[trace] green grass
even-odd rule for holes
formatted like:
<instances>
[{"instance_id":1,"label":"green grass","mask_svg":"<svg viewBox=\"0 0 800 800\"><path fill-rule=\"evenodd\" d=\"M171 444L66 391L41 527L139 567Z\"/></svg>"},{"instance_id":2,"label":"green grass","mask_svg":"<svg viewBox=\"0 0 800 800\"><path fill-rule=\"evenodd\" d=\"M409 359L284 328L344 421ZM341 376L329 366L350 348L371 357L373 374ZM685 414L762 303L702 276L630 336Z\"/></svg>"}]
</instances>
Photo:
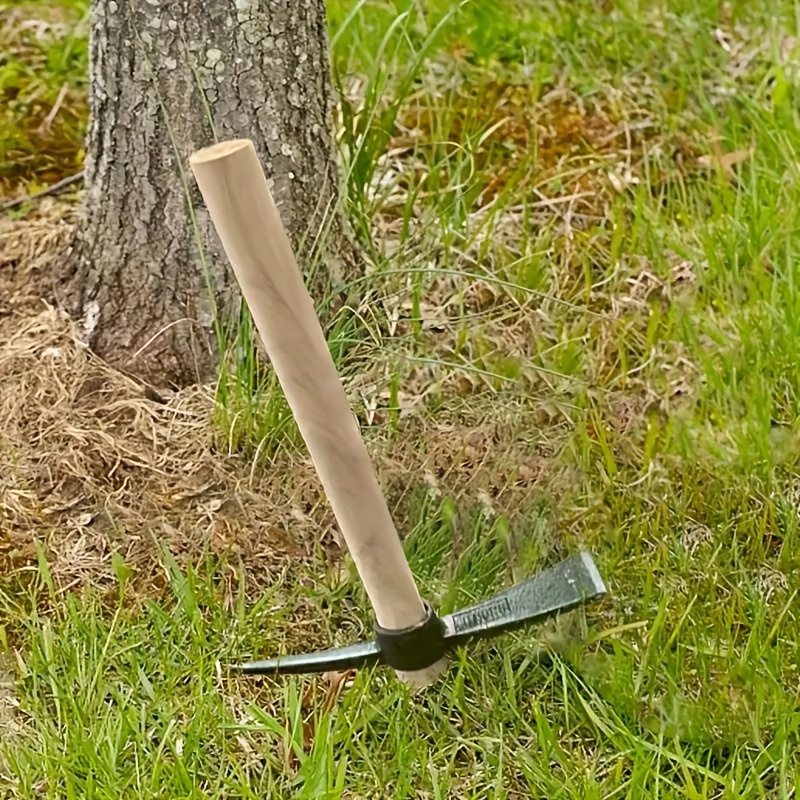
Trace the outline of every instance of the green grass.
<instances>
[{"instance_id":1,"label":"green grass","mask_svg":"<svg viewBox=\"0 0 800 800\"><path fill-rule=\"evenodd\" d=\"M800 207L797 49L790 51L800 9L790 0L661 2L428 3L353 2L329 3L337 81L344 94L340 141L353 226L378 267L360 286L372 301L330 342L348 382L367 371L397 447L411 429L398 414L399 398L426 395L424 415L444 423L494 427L494 448L525 449L544 462L543 476L521 508L506 506L507 474L489 474L487 492L442 497L413 485L403 508L414 528L405 545L424 594L445 610L459 606L583 546L591 548L610 589L607 599L554 625L478 646L457 656L446 680L415 698L385 672L364 672L329 710L323 678L239 683L219 678L215 665L246 655L363 635L365 599L352 569L341 575L320 559L294 568L254 606L213 562L183 576L165 561L173 591L157 603L128 596L51 598L45 573L24 600L4 589L3 635L21 654L16 691L24 730L0 749L8 797L282 797L791 798L800 780L800 539L798 532L800 288ZM227 429L238 447L274 451L289 420L273 385ZM750 150L727 175L722 155ZM242 381L252 397L251 372L244 363ZM356 98L352 78L364 77Z\"/></svg>"},{"instance_id":2,"label":"green grass","mask_svg":"<svg viewBox=\"0 0 800 800\"><path fill-rule=\"evenodd\" d=\"M84 0L56 3L4 1L0 5L0 154L0 194L14 194L23 186L28 194L81 170L83 158L83 137L86 123L87 13L88 3Z\"/></svg>"}]
</instances>

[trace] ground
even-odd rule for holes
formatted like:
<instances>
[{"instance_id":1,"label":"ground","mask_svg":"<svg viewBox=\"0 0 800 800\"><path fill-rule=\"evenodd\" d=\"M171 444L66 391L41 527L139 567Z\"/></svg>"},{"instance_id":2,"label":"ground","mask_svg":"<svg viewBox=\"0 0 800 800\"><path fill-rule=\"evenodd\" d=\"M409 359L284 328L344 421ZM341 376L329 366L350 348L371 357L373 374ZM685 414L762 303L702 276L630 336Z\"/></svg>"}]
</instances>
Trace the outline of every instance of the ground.
<instances>
[{"instance_id":1,"label":"ground","mask_svg":"<svg viewBox=\"0 0 800 800\"><path fill-rule=\"evenodd\" d=\"M351 218L370 266L356 292L361 305L339 315L326 331L423 593L444 612L484 596L584 547L591 550L609 589L606 597L549 625L459 651L444 679L416 696L384 670L276 680L231 678L225 666L243 658L351 642L370 633L368 605L276 381L242 356L221 382L155 398L87 352L74 323L59 312L51 287L75 226L80 183L0 215L0 663L0 791L3 797L791 798L800 780L799 399L800 49L794 4L788 0L607 2L388 3L328 3L340 105L336 122ZM85 1L0 5L0 203L78 173L85 120Z\"/></svg>"}]
</instances>

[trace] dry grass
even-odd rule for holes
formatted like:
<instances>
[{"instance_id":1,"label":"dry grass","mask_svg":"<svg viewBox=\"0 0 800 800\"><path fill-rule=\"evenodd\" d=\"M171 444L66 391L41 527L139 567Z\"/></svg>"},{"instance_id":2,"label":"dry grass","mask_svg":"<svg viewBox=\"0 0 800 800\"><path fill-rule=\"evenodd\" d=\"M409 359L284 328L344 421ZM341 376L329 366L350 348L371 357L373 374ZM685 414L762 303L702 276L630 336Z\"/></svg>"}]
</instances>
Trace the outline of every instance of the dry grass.
<instances>
[{"instance_id":1,"label":"dry grass","mask_svg":"<svg viewBox=\"0 0 800 800\"><path fill-rule=\"evenodd\" d=\"M147 398L137 382L103 364L81 342L74 324L40 296L49 296L47 276L59 271L53 265L62 257L71 227L57 206L54 213L20 223L4 222L0 235L2 262L3 317L0 323L0 380L2 384L2 507L0 545L5 569L24 569L35 563L37 542L47 546L55 578L62 588L84 582L103 587L114 580L110 554L117 550L149 586L152 580L155 538L165 540L174 551L190 558L226 550L245 558L260 575L281 556L296 556L304 550L296 521L291 536L283 530L294 501L293 492L270 485L239 459L216 451L211 421L213 394L211 387L196 387L161 403Z\"/></svg>"}]
</instances>

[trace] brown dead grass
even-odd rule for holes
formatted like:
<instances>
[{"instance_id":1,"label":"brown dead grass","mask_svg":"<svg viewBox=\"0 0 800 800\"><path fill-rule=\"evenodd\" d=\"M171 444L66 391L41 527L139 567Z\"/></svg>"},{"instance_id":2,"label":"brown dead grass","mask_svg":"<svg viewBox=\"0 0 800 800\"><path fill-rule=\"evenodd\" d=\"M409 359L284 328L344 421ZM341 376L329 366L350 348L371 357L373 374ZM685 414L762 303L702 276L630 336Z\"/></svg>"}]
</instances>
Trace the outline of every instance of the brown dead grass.
<instances>
[{"instance_id":1,"label":"brown dead grass","mask_svg":"<svg viewBox=\"0 0 800 800\"><path fill-rule=\"evenodd\" d=\"M210 418L213 408L212 388L198 387L175 396L164 404L146 399L139 384L100 361L81 343L76 326L53 306L43 301L69 239L74 221L63 205L54 205L22 223L2 219L0 230L0 413L0 567L5 572L25 572L35 565L37 543L46 548L56 582L63 588L83 583L105 589L114 583L111 554L118 551L135 570L145 590L152 589L159 541L185 559L197 560L206 553L227 554L246 560L261 579L280 558L303 556L309 550L298 530L308 531L312 524L293 519L289 535L287 522L301 499L279 480L262 493L262 479L234 455L216 452Z\"/></svg>"},{"instance_id":2,"label":"brown dead grass","mask_svg":"<svg viewBox=\"0 0 800 800\"><path fill-rule=\"evenodd\" d=\"M205 389L190 390L162 405L144 397L138 385L93 357L79 341L72 323L51 307L34 316L13 320L18 325L0 348L0 379L3 383L2 494L0 553L6 569L24 569L35 564L37 542L47 549L55 580L61 588L85 582L104 589L114 583L110 555L117 550L147 583L151 580L159 540L180 556L195 561L208 552L246 556L262 574L274 564L275 556L301 554L305 549L282 528L283 509L276 514L274 492L261 493L243 465L214 453L209 423L211 398Z\"/></svg>"},{"instance_id":3,"label":"brown dead grass","mask_svg":"<svg viewBox=\"0 0 800 800\"><path fill-rule=\"evenodd\" d=\"M73 234L75 222L75 211L73 206L45 197L25 220L16 221L5 215L0 215L0 325L8 318L30 313L37 306L41 307L42 298L52 300L55 294L55 285L61 272L59 265L64 260Z\"/></svg>"}]
</instances>

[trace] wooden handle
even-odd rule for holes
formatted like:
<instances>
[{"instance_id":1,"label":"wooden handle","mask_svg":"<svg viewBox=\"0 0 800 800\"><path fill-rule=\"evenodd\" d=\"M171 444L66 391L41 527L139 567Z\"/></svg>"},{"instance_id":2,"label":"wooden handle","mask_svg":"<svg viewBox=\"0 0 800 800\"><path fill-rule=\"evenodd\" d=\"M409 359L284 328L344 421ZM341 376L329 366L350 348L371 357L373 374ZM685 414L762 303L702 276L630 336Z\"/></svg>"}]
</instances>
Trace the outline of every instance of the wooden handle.
<instances>
[{"instance_id":1,"label":"wooden handle","mask_svg":"<svg viewBox=\"0 0 800 800\"><path fill-rule=\"evenodd\" d=\"M206 205L325 490L380 625L391 630L412 626L424 620L425 610L359 430L331 356L326 341L252 142L245 139L223 142L198 151L190 157L190 164ZM420 686L430 682L441 672L440 668L401 677Z\"/></svg>"}]
</instances>

